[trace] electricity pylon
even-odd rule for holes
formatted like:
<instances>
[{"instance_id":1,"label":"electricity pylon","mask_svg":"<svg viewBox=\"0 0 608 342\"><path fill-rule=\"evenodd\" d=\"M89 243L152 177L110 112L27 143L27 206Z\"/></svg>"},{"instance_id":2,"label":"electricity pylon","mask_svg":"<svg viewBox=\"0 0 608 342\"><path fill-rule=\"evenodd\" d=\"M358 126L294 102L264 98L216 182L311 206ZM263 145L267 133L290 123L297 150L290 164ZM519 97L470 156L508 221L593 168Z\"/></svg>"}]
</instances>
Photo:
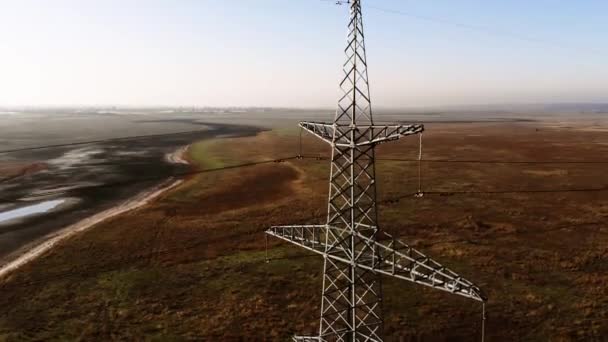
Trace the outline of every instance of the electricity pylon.
<instances>
[{"instance_id":1,"label":"electricity pylon","mask_svg":"<svg viewBox=\"0 0 608 342\"><path fill-rule=\"evenodd\" d=\"M484 302L485 297L477 286L416 250L380 231L378 227L375 172L375 146L411 135L422 133L424 129L423 125L396 125L382 126L374 125L371 108L361 4L361 0L351 0L350 5L350 17L346 61L343 67L344 75L340 85L343 93L333 123L301 122L299 126L326 142L332 147L331 170L327 221L326 225L282 226L269 228L266 233L320 254L324 257L323 289L319 335L314 337L300 336L293 337L297 341L382 341L383 327L381 275L391 276Z\"/></svg>"}]
</instances>

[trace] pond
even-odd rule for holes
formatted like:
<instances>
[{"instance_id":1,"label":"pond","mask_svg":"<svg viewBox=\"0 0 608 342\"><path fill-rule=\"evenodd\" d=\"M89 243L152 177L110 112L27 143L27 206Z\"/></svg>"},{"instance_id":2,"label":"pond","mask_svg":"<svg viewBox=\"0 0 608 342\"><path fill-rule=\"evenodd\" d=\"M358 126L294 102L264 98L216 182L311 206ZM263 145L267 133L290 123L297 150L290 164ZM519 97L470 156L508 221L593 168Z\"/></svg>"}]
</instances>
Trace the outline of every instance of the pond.
<instances>
[{"instance_id":1,"label":"pond","mask_svg":"<svg viewBox=\"0 0 608 342\"><path fill-rule=\"evenodd\" d=\"M40 214L45 213L55 208L65 202L65 199L59 199L55 200L51 200L15 209L4 212L0 212L0 223L11 220L25 217L36 214Z\"/></svg>"}]
</instances>

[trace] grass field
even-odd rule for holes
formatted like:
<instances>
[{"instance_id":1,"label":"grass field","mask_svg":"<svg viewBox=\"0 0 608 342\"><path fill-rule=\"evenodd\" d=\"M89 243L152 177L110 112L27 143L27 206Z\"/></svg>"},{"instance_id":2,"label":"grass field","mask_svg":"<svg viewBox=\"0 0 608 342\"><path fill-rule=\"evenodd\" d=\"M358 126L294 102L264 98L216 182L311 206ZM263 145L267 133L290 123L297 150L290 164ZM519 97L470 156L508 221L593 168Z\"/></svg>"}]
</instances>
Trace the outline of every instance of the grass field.
<instances>
[{"instance_id":1,"label":"grass field","mask_svg":"<svg viewBox=\"0 0 608 342\"><path fill-rule=\"evenodd\" d=\"M295 333L313 333L317 330L321 289L322 260L273 239L269 240L271 263L265 263L263 230L274 224L323 223L326 207L328 161L295 160L193 175L183 185L144 208L110 220L65 243L1 283L0 294L0 340L212 340L217 341L250 340L286 341ZM489 341L599 340L608 334L607 242L608 191L553 191L557 189L582 189L608 185L607 164L530 164L424 163L424 189L431 193L421 199L409 195L417 190L416 163L379 160L377 168L380 195L380 222L383 229L416 247L481 286L489 296L487 334ZM425 135L425 159L490 160L591 160L608 153L608 133L551 130L522 124L434 124ZM401 281L385 279L385 331L388 341L470 341L479 339L481 308L478 303ZM296 155L299 131L288 128L265 132L255 137L221 139L193 144L188 156L199 170ZM408 139L395 144L381 145L377 158L417 158L417 139ZM308 136L304 140L305 154L328 155L328 147Z\"/></svg>"}]
</instances>

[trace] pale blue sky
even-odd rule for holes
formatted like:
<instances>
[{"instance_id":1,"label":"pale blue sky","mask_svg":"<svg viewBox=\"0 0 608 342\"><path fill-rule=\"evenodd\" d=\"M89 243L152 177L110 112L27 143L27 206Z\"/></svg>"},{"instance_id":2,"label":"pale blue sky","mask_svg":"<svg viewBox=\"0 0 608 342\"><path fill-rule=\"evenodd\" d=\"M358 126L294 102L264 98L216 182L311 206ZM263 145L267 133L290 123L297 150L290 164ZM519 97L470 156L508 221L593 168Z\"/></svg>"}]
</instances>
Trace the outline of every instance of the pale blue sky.
<instances>
[{"instance_id":1,"label":"pale blue sky","mask_svg":"<svg viewBox=\"0 0 608 342\"><path fill-rule=\"evenodd\" d=\"M169 105L333 107L338 95L337 87L346 32L347 8L315 0L0 0L0 105ZM375 106L387 107L506 103L569 102L608 102L608 49L606 45L608 0L576 0L569 1L547 0L363 0L373 102ZM414 15L409 16L381 11L377 7Z\"/></svg>"}]
</instances>

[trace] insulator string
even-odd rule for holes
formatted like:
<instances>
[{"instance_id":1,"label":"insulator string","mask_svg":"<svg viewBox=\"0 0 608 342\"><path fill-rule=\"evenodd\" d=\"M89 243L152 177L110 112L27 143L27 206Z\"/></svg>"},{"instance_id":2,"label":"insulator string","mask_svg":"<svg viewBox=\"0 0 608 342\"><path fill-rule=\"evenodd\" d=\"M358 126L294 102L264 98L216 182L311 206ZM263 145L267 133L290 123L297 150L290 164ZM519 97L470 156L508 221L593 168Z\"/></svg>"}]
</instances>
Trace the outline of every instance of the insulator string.
<instances>
[{"instance_id":1,"label":"insulator string","mask_svg":"<svg viewBox=\"0 0 608 342\"><path fill-rule=\"evenodd\" d=\"M302 148L303 148L302 143L302 139L303 129L304 128L300 127L299 138L299 150L298 159L301 159L303 157L303 153Z\"/></svg>"},{"instance_id":2,"label":"insulator string","mask_svg":"<svg viewBox=\"0 0 608 342\"><path fill-rule=\"evenodd\" d=\"M265 236L265 258L267 264L268 262L269 264L270 260L268 256L268 234L264 234Z\"/></svg>"},{"instance_id":3,"label":"insulator string","mask_svg":"<svg viewBox=\"0 0 608 342\"><path fill-rule=\"evenodd\" d=\"M416 197L421 197L423 196L422 185L422 159L423 155L422 144L422 133L419 133L419 146L418 167L418 191L416 195Z\"/></svg>"}]
</instances>

